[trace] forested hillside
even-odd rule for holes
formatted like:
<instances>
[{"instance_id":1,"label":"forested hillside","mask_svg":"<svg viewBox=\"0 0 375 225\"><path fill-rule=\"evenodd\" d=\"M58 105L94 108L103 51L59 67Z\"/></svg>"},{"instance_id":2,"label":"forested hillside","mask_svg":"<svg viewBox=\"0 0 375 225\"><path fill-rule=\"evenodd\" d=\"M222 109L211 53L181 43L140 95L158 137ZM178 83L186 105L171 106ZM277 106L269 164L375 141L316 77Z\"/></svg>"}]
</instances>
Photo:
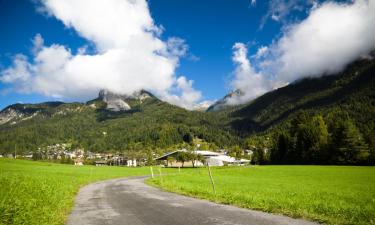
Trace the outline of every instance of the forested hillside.
<instances>
[{"instance_id":1,"label":"forested hillside","mask_svg":"<svg viewBox=\"0 0 375 225\"><path fill-rule=\"evenodd\" d=\"M5 153L14 152L15 148L19 152L35 151L40 147L58 143L71 143L93 151L112 151L139 150L161 148L167 148L179 144L192 142L193 137L198 137L218 146L225 146L235 144L238 140L232 131L220 117L202 112L189 111L169 104L152 97L140 103L134 100L130 102L131 110L115 112L105 109L106 104L98 99L91 101L86 104L78 103L47 103L31 105L16 104L4 109L3 113L11 110L16 116L6 123L0 126L0 149Z\"/></svg>"},{"instance_id":2,"label":"forested hillside","mask_svg":"<svg viewBox=\"0 0 375 225\"><path fill-rule=\"evenodd\" d=\"M367 157L374 157L375 143L375 60L362 60L352 64L343 72L339 74L301 80L282 88L270 92L239 108L226 109L226 113L233 119L231 123L233 129L243 137L252 136L245 141L245 146L249 147L253 145L264 145L265 136L268 138L267 147L273 149L273 159L270 151L265 160L282 163L326 163L330 162L339 163L356 163L348 159L334 159L326 155L331 155L348 154L340 158L351 158L350 154L361 154ZM319 134L326 132L326 137L323 137L324 147L314 146L319 144ZM354 149L357 153L350 153L350 149ZM317 154L324 155L318 158ZM342 150L347 152L338 153ZM304 151L314 151L309 153ZM290 151L286 153L281 151Z\"/></svg>"},{"instance_id":3,"label":"forested hillside","mask_svg":"<svg viewBox=\"0 0 375 225\"><path fill-rule=\"evenodd\" d=\"M116 99L120 96L113 95L105 97L102 96L86 103L71 103L53 102L38 104L18 104L7 107L0 113L0 153L21 152L31 152L56 143L70 143L75 146L98 152L156 149L166 149L191 144L194 137L210 143L209 149L230 148L237 146L254 149L256 161L262 163L353 163L366 163L374 158L375 138L375 60L361 60L351 65L343 72L339 74L301 80L266 94L244 105L225 107L214 112L189 111L159 100L148 92L140 92L136 97Z\"/></svg>"}]
</instances>

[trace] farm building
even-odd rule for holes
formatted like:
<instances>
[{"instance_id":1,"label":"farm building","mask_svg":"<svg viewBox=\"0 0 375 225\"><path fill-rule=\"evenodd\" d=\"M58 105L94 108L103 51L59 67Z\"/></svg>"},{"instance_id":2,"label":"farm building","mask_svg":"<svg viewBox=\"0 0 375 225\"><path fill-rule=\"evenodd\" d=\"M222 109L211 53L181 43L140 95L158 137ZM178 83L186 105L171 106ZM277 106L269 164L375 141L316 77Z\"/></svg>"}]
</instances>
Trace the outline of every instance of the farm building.
<instances>
[{"instance_id":1,"label":"farm building","mask_svg":"<svg viewBox=\"0 0 375 225\"><path fill-rule=\"evenodd\" d=\"M195 151L195 153L200 155L204 156L206 164L210 165L211 166L215 166L234 165L241 165L250 163L250 160L244 159L236 159L233 157L220 153L209 151Z\"/></svg>"},{"instance_id":2,"label":"farm building","mask_svg":"<svg viewBox=\"0 0 375 225\"><path fill-rule=\"evenodd\" d=\"M197 150L192 152L193 153L203 156L204 160L200 161L196 160L194 162L194 166L204 166L203 162L207 165L213 166L236 165L241 165L250 163L250 160L242 159L236 159L233 157L221 153L210 151L201 151ZM166 154L162 156L155 159L157 161L166 166L175 167L180 167L182 166L182 162L177 161L176 158L178 158L178 154L181 152L187 152L187 150L183 149L181 150L177 150ZM184 166L193 166L193 162L191 161L186 161L185 163L184 161Z\"/></svg>"},{"instance_id":3,"label":"farm building","mask_svg":"<svg viewBox=\"0 0 375 225\"><path fill-rule=\"evenodd\" d=\"M176 157L177 159L179 153L183 152L187 152L186 148L181 150L177 150L166 154L162 156L155 159L155 161L159 162L159 164L162 164L166 166L173 167L183 167L181 166L189 167L193 166L193 162L191 161L187 161L183 163L176 160ZM194 163L194 166L202 166L203 164L203 163L196 160Z\"/></svg>"}]
</instances>

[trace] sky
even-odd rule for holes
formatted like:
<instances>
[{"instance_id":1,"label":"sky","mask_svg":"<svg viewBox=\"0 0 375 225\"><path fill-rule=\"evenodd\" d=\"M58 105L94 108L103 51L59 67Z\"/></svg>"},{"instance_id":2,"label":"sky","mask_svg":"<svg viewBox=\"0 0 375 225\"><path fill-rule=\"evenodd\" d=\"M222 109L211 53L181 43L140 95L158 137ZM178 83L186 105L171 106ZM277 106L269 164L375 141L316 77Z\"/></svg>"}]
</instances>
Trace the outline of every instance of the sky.
<instances>
[{"instance_id":1,"label":"sky","mask_svg":"<svg viewBox=\"0 0 375 225\"><path fill-rule=\"evenodd\" d=\"M235 89L240 89L245 94L228 100L227 104L240 104L301 78L333 74L343 70L347 64L361 57L369 57L369 53L375 48L375 0L336 1L298 0L237 0L233 1L223 0L148 0L0 0L0 109L15 103L34 103L46 101L86 101L96 97L100 89L107 89L120 94L130 94L141 89L149 90L163 100L188 109L210 104Z\"/></svg>"}]
</instances>

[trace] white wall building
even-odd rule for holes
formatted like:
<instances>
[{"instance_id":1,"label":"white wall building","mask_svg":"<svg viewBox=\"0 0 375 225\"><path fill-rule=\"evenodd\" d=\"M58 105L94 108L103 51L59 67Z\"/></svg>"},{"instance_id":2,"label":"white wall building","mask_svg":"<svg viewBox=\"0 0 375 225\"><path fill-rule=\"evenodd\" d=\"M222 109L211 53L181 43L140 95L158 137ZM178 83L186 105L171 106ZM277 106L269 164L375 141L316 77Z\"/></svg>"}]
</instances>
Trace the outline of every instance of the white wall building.
<instances>
[{"instance_id":1,"label":"white wall building","mask_svg":"<svg viewBox=\"0 0 375 225\"><path fill-rule=\"evenodd\" d=\"M137 165L137 160L135 159L131 160L130 158L128 161L127 159L127 166L130 167L136 167Z\"/></svg>"},{"instance_id":2,"label":"white wall building","mask_svg":"<svg viewBox=\"0 0 375 225\"><path fill-rule=\"evenodd\" d=\"M209 151L195 151L196 154L199 154L205 157L206 159L206 163L211 166L215 166L234 165L241 165L250 163L250 160L242 159L237 160L235 158L221 153Z\"/></svg>"}]
</instances>

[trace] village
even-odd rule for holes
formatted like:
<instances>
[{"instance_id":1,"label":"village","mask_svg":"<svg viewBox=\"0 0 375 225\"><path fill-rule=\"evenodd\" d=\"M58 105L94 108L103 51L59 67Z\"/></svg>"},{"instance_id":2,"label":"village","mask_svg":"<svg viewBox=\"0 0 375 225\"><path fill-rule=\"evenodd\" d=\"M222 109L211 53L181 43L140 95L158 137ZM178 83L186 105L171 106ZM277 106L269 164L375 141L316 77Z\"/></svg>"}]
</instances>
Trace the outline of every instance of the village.
<instances>
[{"instance_id":1,"label":"village","mask_svg":"<svg viewBox=\"0 0 375 225\"><path fill-rule=\"evenodd\" d=\"M253 154L253 150L241 150L235 154L223 149L217 151L209 150L199 150L200 145L198 144L195 150L188 150L184 148L171 151L165 154L160 155L153 153L150 157L144 154L124 153L101 153L86 151L82 148L72 148L71 144L65 143L59 143L43 147L39 147L37 151L19 155L17 153L5 155L6 156L0 155L0 157L19 158L34 160L50 161L68 164L73 164L77 166L87 165L104 166L121 166L132 167L153 165L157 165L165 167L197 167L209 165L212 166L222 166L243 165L250 164Z\"/></svg>"}]
</instances>

